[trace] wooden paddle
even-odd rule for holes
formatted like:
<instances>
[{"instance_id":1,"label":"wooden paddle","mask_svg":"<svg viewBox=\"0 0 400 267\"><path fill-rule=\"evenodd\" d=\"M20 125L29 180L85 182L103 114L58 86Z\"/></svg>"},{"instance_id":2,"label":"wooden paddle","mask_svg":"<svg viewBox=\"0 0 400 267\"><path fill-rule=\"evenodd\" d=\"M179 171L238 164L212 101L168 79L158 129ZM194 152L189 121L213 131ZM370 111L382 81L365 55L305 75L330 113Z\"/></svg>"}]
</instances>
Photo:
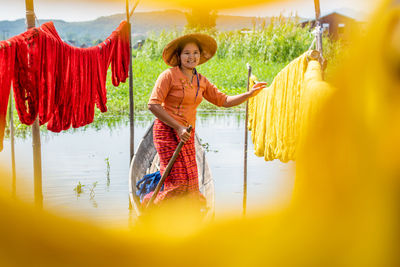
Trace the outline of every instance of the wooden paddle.
<instances>
[{"instance_id":1,"label":"wooden paddle","mask_svg":"<svg viewBox=\"0 0 400 267\"><path fill-rule=\"evenodd\" d=\"M180 152L180 151L185 143L184 141L180 141L175 151L166 168L155 190L146 207L146 209L147 209L152 206L152 205L160 190L166 178L169 174ZM192 129L192 128L191 124L187 129L187 132L191 133Z\"/></svg>"}]
</instances>

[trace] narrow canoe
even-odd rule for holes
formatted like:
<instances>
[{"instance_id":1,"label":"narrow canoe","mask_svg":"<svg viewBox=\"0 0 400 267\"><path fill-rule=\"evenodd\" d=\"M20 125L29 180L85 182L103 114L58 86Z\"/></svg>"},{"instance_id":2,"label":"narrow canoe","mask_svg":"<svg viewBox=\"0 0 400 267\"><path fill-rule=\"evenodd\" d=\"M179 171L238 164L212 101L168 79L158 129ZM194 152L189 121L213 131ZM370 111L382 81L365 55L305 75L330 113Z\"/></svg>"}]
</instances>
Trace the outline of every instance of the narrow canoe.
<instances>
[{"instance_id":1,"label":"narrow canoe","mask_svg":"<svg viewBox=\"0 0 400 267\"><path fill-rule=\"evenodd\" d=\"M129 189L130 201L133 210L136 216L140 216L141 212L141 207L139 198L136 195L136 184L144 175L155 172L159 169L159 158L153 142L153 123L146 132L138 147L134 157L133 158L130 166L129 179ZM205 155L206 153L197 134L196 134L195 138L196 160L198 168L199 186L200 191L206 198L207 204L207 213L205 218L212 218L214 215L214 184L209 166Z\"/></svg>"}]
</instances>

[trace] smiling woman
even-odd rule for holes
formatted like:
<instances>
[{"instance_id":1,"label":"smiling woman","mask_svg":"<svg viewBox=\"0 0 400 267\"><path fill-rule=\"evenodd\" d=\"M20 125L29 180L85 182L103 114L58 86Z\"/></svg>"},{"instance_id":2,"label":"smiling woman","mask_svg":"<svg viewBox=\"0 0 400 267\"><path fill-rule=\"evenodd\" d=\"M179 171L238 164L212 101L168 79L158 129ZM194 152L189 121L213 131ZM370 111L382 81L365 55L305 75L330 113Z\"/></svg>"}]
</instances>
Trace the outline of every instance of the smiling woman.
<instances>
[{"instance_id":1,"label":"smiling woman","mask_svg":"<svg viewBox=\"0 0 400 267\"><path fill-rule=\"evenodd\" d=\"M211 103L217 106L230 107L238 105L260 92L265 87L265 83L258 83L248 92L234 96L229 96L219 91L217 87L209 82L207 78L197 72L196 67L206 62L213 57L217 49L217 43L211 36L196 33L185 35L175 39L165 46L163 53L163 60L172 67L164 71L157 80L148 104L149 110L156 116L153 131L154 144L160 158L160 172L163 174L179 142L182 141L186 143L178 157L175 164L165 182L165 189L155 198L155 203L159 204L165 199L180 196L189 196L198 200L203 203L205 198L199 191L197 166L195 157L194 134L186 129L191 125L195 130L195 125L197 108L201 102L203 97ZM145 196L143 202L147 203L152 196L152 192Z\"/></svg>"},{"instance_id":2,"label":"smiling woman","mask_svg":"<svg viewBox=\"0 0 400 267\"><path fill-rule=\"evenodd\" d=\"M193 69L199 64L201 51L200 49L200 45L195 42L190 42L182 46L186 49L182 51L183 48L180 47L180 48L177 52L179 59L180 57L181 67L187 69Z\"/></svg>"}]
</instances>

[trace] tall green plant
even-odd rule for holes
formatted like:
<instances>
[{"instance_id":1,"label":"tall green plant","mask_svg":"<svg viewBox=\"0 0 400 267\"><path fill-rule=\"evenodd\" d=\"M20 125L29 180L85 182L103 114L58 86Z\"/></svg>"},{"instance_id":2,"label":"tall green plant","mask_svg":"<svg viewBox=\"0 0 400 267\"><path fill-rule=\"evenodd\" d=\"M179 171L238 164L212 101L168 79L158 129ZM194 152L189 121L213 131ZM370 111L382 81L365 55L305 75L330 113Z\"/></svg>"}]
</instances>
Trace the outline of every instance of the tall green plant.
<instances>
[{"instance_id":1,"label":"tall green plant","mask_svg":"<svg viewBox=\"0 0 400 267\"><path fill-rule=\"evenodd\" d=\"M264 23L258 28L254 25L252 30L245 31L235 30L237 31L218 32L214 29L208 29L204 28L200 29L187 28L182 31L161 32L160 34L151 33L141 51L136 54L137 58L144 57L150 59L161 58L163 47L171 40L182 35L193 31L206 33L214 37L218 44L217 58L224 59L244 58L247 59L256 58L263 62L273 62L280 63L289 62L302 53L308 48L312 41L313 37L308 27L300 27L298 18L294 18L288 19L281 16L276 18L272 18L268 26Z\"/></svg>"}]
</instances>

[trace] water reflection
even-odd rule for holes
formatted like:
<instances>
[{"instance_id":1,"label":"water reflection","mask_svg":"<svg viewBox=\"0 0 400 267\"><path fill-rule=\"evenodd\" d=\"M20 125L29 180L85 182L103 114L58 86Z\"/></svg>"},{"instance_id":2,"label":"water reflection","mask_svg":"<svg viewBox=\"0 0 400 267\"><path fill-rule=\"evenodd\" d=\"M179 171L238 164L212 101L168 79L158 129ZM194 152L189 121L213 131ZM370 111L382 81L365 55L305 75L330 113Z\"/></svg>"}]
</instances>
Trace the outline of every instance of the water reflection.
<instances>
[{"instance_id":1,"label":"water reflection","mask_svg":"<svg viewBox=\"0 0 400 267\"><path fill-rule=\"evenodd\" d=\"M110 117L106 119L104 115L101 120L97 119L91 125L78 129L73 129L60 133L52 133L46 130L42 131L42 153L44 208L59 211L69 211L76 216L89 216L104 224L127 224L129 215L128 208L129 203L128 188L129 158L129 121L127 117ZM213 111L211 112L199 112L196 129L208 151L207 157L215 183L216 217L230 211L240 215L242 207L243 175L244 112L221 112ZM254 156L252 143L249 139L248 172L248 207L249 211L287 201L290 199L293 182L291 167L294 163L284 164L278 161L268 162ZM17 192L18 197L29 201L33 201L33 176L31 140L27 134L16 138ZM146 112L135 115L135 149L154 118L150 113ZM10 145L7 138L4 143L4 150L0 154L0 161L10 167ZM73 191L80 183L82 192ZM23 186L28 189L22 191Z\"/></svg>"}]
</instances>

